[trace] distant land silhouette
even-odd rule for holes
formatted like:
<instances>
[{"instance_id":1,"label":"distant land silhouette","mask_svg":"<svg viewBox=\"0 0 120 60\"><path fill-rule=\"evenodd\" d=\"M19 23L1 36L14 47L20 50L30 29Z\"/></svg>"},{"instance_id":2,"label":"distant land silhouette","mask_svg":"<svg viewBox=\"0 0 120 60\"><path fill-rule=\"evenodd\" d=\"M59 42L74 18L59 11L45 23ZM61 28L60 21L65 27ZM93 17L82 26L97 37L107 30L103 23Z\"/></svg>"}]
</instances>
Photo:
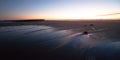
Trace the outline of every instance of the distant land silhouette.
<instances>
[{"instance_id":1,"label":"distant land silhouette","mask_svg":"<svg viewBox=\"0 0 120 60\"><path fill-rule=\"evenodd\" d=\"M30 22L41 21L45 21L45 19L25 19L23 20L1 20L0 22Z\"/></svg>"}]
</instances>

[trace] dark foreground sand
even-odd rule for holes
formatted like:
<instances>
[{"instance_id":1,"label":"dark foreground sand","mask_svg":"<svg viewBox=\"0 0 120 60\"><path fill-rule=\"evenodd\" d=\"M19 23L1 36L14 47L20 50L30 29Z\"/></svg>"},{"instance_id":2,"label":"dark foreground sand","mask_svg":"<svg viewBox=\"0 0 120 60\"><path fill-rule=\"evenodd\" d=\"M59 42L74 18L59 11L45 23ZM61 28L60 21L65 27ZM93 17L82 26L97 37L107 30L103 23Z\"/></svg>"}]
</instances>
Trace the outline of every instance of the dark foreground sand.
<instances>
[{"instance_id":1,"label":"dark foreground sand","mask_svg":"<svg viewBox=\"0 0 120 60\"><path fill-rule=\"evenodd\" d=\"M36 21L32 22L0 22L0 59L3 60L2 58L6 59L25 60L120 60L120 21ZM86 31L88 32L88 34L81 34Z\"/></svg>"}]
</instances>

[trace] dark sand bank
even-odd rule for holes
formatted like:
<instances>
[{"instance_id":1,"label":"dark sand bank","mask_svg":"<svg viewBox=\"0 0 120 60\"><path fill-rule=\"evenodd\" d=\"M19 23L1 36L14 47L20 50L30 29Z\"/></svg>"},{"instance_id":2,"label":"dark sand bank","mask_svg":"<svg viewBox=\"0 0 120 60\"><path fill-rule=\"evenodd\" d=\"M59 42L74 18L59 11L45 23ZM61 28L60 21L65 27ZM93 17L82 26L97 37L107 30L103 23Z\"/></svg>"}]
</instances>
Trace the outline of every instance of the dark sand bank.
<instances>
[{"instance_id":1,"label":"dark sand bank","mask_svg":"<svg viewBox=\"0 0 120 60\"><path fill-rule=\"evenodd\" d=\"M0 20L0 26L11 26L24 25L44 25L56 27L60 27L73 28L86 27L92 26L90 25L92 24L94 26L101 27L105 26L109 27L114 26L114 27L119 25L120 21L120 20L109 20L111 21L103 20L93 21L95 20L88 21L90 20L86 21L51 21L47 20L49 21L45 20L16 20L10 21L12 20L8 21L10 20L2 22ZM112 24L114 25L111 25Z\"/></svg>"}]
</instances>

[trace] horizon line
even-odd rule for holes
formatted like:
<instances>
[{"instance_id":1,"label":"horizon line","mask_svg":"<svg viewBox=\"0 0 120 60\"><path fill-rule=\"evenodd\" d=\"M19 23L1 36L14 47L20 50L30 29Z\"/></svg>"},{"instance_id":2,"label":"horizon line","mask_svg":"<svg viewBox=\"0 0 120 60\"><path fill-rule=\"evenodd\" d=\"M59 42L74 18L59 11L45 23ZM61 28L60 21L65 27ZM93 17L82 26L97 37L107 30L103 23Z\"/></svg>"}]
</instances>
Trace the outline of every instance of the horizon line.
<instances>
[{"instance_id":1,"label":"horizon line","mask_svg":"<svg viewBox=\"0 0 120 60\"><path fill-rule=\"evenodd\" d=\"M0 19L1 20L71 20L69 21L74 20L120 20L120 19Z\"/></svg>"}]
</instances>

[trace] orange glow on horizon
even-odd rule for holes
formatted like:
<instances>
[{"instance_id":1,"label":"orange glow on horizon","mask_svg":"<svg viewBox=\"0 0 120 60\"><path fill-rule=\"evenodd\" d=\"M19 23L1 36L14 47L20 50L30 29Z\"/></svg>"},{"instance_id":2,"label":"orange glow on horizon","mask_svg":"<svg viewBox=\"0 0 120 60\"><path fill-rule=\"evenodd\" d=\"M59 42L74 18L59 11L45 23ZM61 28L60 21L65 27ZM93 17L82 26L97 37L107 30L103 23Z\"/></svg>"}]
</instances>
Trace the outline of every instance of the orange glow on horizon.
<instances>
[{"instance_id":1,"label":"orange glow on horizon","mask_svg":"<svg viewBox=\"0 0 120 60\"><path fill-rule=\"evenodd\" d=\"M13 16L5 18L9 20L10 19L18 20L21 19L40 19L53 20L70 20L68 19L73 20L83 20L81 19L86 20L90 20L94 19L92 20L103 19L120 19L120 14L113 15L109 15L109 13L106 17L106 15L104 16L104 12L98 11L94 12L96 11L90 11L92 12L88 11L86 11L82 12L84 11L74 12L70 11L66 12L63 11L59 12L55 11L57 12L51 13L53 14L49 13L44 14L40 15L38 14L34 15L36 14L28 15L22 15L18 17L19 16ZM101 16L102 14L103 16Z\"/></svg>"}]
</instances>

